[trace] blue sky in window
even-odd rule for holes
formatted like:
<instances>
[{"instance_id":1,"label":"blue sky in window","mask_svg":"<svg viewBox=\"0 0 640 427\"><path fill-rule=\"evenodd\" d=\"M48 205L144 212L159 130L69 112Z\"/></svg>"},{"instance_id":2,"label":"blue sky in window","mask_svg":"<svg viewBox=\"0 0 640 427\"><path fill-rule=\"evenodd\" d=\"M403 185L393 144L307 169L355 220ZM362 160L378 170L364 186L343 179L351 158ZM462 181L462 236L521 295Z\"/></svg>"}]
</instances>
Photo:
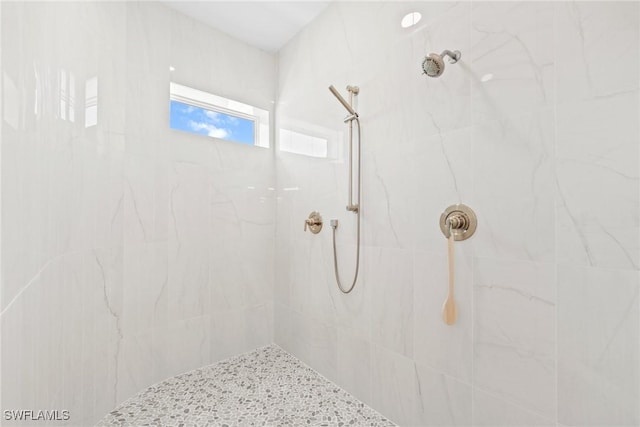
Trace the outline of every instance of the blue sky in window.
<instances>
[{"instance_id":1,"label":"blue sky in window","mask_svg":"<svg viewBox=\"0 0 640 427\"><path fill-rule=\"evenodd\" d=\"M172 100L170 107L170 127L174 129L198 134L245 144L254 145L254 121L247 119L209 110Z\"/></svg>"}]
</instances>

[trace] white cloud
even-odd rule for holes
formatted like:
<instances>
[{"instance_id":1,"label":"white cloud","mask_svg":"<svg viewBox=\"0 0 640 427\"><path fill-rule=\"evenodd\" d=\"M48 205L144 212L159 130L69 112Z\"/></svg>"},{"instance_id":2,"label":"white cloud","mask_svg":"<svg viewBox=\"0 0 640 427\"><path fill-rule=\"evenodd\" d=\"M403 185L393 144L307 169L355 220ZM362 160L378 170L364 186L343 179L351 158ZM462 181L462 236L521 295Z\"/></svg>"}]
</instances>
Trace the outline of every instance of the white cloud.
<instances>
[{"instance_id":1,"label":"white cloud","mask_svg":"<svg viewBox=\"0 0 640 427\"><path fill-rule=\"evenodd\" d=\"M208 135L208 136L222 139L226 138L232 133L229 129L219 128L212 124L203 122L190 121L189 125L192 129L197 131L200 130L206 130Z\"/></svg>"},{"instance_id":2,"label":"white cloud","mask_svg":"<svg viewBox=\"0 0 640 427\"><path fill-rule=\"evenodd\" d=\"M214 123L219 126L227 125L236 126L239 124L239 118L235 116L208 110L204 110L206 117L210 119Z\"/></svg>"},{"instance_id":3,"label":"white cloud","mask_svg":"<svg viewBox=\"0 0 640 427\"><path fill-rule=\"evenodd\" d=\"M220 113L208 110L203 110L205 111L205 115L215 123L219 123L221 120Z\"/></svg>"},{"instance_id":4,"label":"white cloud","mask_svg":"<svg viewBox=\"0 0 640 427\"><path fill-rule=\"evenodd\" d=\"M239 123L239 119L237 117L233 116L227 116L228 120L228 123L232 125L238 125Z\"/></svg>"},{"instance_id":5,"label":"white cloud","mask_svg":"<svg viewBox=\"0 0 640 427\"><path fill-rule=\"evenodd\" d=\"M220 128L216 128L212 126L212 129L208 131L208 136L216 138L224 139L228 137L230 133L226 129Z\"/></svg>"}]
</instances>

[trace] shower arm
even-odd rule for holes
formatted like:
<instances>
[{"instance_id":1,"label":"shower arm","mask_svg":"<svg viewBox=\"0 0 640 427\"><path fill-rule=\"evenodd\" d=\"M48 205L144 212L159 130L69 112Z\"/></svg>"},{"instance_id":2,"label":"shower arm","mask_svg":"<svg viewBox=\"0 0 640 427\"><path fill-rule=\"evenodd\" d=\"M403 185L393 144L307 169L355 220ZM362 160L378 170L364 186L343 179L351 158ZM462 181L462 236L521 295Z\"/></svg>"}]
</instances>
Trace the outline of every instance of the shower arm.
<instances>
[{"instance_id":1,"label":"shower arm","mask_svg":"<svg viewBox=\"0 0 640 427\"><path fill-rule=\"evenodd\" d=\"M451 59L449 59L449 63L454 64L459 60L461 56L460 52L456 50L456 51L445 50L439 55L442 57L447 56Z\"/></svg>"}]
</instances>

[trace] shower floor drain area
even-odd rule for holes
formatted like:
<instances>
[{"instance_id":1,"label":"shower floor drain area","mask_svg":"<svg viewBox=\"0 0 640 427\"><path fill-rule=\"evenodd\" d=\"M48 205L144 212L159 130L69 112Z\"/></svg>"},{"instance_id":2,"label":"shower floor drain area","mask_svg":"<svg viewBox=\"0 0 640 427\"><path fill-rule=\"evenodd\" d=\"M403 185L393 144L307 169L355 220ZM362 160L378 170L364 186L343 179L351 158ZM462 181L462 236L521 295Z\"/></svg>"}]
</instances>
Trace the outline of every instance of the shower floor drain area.
<instances>
[{"instance_id":1,"label":"shower floor drain area","mask_svg":"<svg viewBox=\"0 0 640 427\"><path fill-rule=\"evenodd\" d=\"M169 379L150 387L127 401L103 418L95 427L118 426L180 426L184 427L207 426L367 426L395 426L390 421L277 346L268 346Z\"/></svg>"}]
</instances>

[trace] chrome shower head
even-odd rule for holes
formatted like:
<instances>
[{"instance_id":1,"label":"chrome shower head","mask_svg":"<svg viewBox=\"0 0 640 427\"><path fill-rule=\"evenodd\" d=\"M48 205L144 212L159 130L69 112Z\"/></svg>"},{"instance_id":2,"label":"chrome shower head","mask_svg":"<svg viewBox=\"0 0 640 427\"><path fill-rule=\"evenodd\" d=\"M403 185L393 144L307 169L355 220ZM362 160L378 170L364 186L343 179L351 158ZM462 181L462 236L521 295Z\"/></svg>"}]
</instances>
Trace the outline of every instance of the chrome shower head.
<instances>
[{"instance_id":1,"label":"chrome shower head","mask_svg":"<svg viewBox=\"0 0 640 427\"><path fill-rule=\"evenodd\" d=\"M423 74L425 74L430 77L438 77L442 75L445 68L445 64L443 59L444 55L449 57L449 63L454 64L461 58L461 53L457 50L452 52L448 50L444 50L440 55L432 53L425 57L422 63Z\"/></svg>"},{"instance_id":2,"label":"chrome shower head","mask_svg":"<svg viewBox=\"0 0 640 427\"><path fill-rule=\"evenodd\" d=\"M441 56L434 53L429 54L431 55L426 56L422 63L423 74L425 74L430 77L439 77L444 71L445 64Z\"/></svg>"}]
</instances>

